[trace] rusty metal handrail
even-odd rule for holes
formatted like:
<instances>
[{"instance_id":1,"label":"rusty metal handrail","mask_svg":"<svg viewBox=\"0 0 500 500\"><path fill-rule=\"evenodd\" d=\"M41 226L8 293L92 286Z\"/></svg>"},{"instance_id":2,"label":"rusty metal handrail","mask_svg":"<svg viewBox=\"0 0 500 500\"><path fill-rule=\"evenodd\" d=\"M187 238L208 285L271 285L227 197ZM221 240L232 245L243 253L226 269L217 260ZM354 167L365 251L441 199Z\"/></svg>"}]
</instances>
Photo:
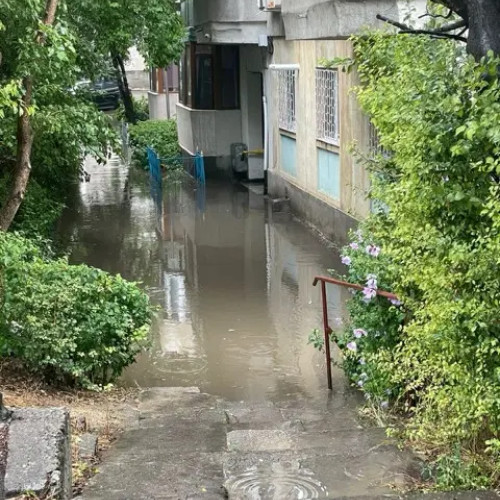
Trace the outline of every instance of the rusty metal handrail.
<instances>
[{"instance_id":1,"label":"rusty metal handrail","mask_svg":"<svg viewBox=\"0 0 500 500\"><path fill-rule=\"evenodd\" d=\"M330 345L330 334L333 332L329 325L328 316L328 309L326 289L326 283L328 283L360 291L365 290L364 286L325 276L316 276L313 282L313 286L317 286L319 281L321 284L322 304L323 314L324 338L327 369L328 390L332 390L331 356ZM390 300L398 300L398 297L392 293L376 289L376 294Z\"/></svg>"}]
</instances>

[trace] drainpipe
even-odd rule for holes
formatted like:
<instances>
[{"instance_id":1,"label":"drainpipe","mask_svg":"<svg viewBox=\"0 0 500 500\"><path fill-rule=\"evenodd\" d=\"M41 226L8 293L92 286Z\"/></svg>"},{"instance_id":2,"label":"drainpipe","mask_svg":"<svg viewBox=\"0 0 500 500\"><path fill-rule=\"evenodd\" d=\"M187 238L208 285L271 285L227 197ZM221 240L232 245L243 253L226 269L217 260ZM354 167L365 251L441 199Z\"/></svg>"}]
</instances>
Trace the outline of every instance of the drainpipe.
<instances>
[{"instance_id":1,"label":"drainpipe","mask_svg":"<svg viewBox=\"0 0 500 500\"><path fill-rule=\"evenodd\" d=\"M264 194L267 195L268 193L268 174L269 152L269 125L268 108L267 97L263 95L263 103L264 125L264 161L263 159L264 165Z\"/></svg>"},{"instance_id":2,"label":"drainpipe","mask_svg":"<svg viewBox=\"0 0 500 500\"><path fill-rule=\"evenodd\" d=\"M167 119L170 119L171 117L170 101L169 84L168 70L164 68L162 70L163 73L164 89L161 90L164 91L166 98L166 105Z\"/></svg>"}]
</instances>

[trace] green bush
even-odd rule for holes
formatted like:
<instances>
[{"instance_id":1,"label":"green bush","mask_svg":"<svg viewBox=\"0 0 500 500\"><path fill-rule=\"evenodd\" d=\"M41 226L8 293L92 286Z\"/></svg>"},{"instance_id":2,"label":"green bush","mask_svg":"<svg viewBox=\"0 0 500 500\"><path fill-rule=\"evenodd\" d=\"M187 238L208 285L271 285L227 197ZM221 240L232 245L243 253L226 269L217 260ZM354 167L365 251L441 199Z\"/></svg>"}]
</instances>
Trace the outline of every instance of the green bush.
<instances>
[{"instance_id":1,"label":"green bush","mask_svg":"<svg viewBox=\"0 0 500 500\"><path fill-rule=\"evenodd\" d=\"M132 97L136 119L139 121L144 121L149 120L149 104L148 99L144 97L138 98ZM126 121L125 110L124 106L121 100L120 106L116 114L117 118L122 121Z\"/></svg>"},{"instance_id":2,"label":"green bush","mask_svg":"<svg viewBox=\"0 0 500 500\"><path fill-rule=\"evenodd\" d=\"M63 203L53 198L46 188L42 187L35 179L30 181L25 197L11 227L13 230L21 232L27 236L32 238L38 236L49 237L53 231L55 223L60 216L64 207ZM4 199L6 188L5 182L0 183L0 200Z\"/></svg>"},{"instance_id":3,"label":"green bush","mask_svg":"<svg viewBox=\"0 0 500 500\"><path fill-rule=\"evenodd\" d=\"M176 120L152 120L140 122L130 127L130 137L131 143L134 149L133 158L136 164L144 168L147 168L147 147L151 146L162 159L172 159L179 155L180 151L178 142L177 125ZM174 160L173 165L177 163Z\"/></svg>"},{"instance_id":4,"label":"green bush","mask_svg":"<svg viewBox=\"0 0 500 500\"><path fill-rule=\"evenodd\" d=\"M361 84L357 91L361 105L379 132L381 145L392 154L365 159L372 172L372 199L380 209L363 224L362 243L356 235L352 242L359 247L344 249L344 263L349 264L348 279L370 288L367 283L395 292L404 304L403 308L380 298L363 299L365 294L357 292L349 303L350 323L336 338L344 354L344 367L351 380L365 391L366 397L384 408L391 404L395 413L405 415L402 435L428 453L437 489L490 487L499 485L500 475L500 324L497 317L500 303L500 95L498 72L500 60L491 56L477 63L452 41L432 39L424 36L394 36L384 32L355 38L354 51ZM380 249L376 256L365 249L372 243ZM363 329L360 338L356 338L354 329Z\"/></svg>"},{"instance_id":5,"label":"green bush","mask_svg":"<svg viewBox=\"0 0 500 500\"><path fill-rule=\"evenodd\" d=\"M148 298L134 283L127 282L121 278L87 266L72 266L65 260L46 260L34 244L17 235L0 233L0 259L1 281L0 354L21 359L27 368L46 377L52 381L89 387L103 386L117 378L125 367L132 363L147 338L152 314Z\"/></svg>"}]
</instances>

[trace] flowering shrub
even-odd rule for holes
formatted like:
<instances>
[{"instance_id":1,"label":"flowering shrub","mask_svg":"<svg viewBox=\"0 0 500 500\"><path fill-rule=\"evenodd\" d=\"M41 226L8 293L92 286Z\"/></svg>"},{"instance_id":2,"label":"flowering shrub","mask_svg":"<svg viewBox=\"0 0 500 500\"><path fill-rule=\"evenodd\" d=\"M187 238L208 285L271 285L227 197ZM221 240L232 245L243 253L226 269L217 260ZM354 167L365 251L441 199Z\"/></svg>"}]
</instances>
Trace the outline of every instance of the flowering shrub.
<instances>
[{"instance_id":1,"label":"flowering shrub","mask_svg":"<svg viewBox=\"0 0 500 500\"><path fill-rule=\"evenodd\" d=\"M385 409L399 394L399 386L392 381L390 367L388 363L393 357L394 350L400 339L404 314L399 301L391 300L377 295L377 289L392 290L394 283L389 259L378 244L374 243L359 230L351 234L351 243L343 250L342 263L347 266L347 280L352 283L364 285L364 289L353 293L352 299L348 302L349 322L340 332L333 332L333 339L343 352L343 366L350 380L360 388L373 403Z\"/></svg>"}]
</instances>

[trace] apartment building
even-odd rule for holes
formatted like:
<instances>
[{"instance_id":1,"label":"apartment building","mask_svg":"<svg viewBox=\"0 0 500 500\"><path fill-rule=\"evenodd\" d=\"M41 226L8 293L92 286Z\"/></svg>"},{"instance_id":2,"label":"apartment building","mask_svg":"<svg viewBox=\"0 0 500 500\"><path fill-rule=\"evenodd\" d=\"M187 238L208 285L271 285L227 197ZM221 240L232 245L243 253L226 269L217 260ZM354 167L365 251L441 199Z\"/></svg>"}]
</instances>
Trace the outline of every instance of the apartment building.
<instances>
[{"instance_id":1,"label":"apartment building","mask_svg":"<svg viewBox=\"0 0 500 500\"><path fill-rule=\"evenodd\" d=\"M353 146L368 152L373 134L368 119L360 110L352 89L358 82L356 73L326 66L323 61L352 56L352 46L348 37L369 27L381 27L382 23L375 18L378 13L401 21L408 13L409 7L425 11L425 0L402 1L387 0L182 0L181 7L188 30L185 52L180 67L180 101L177 107L180 146L190 155L203 150L209 174L243 176L250 180L264 179L271 198L288 198L293 211L314 225L329 238L338 238L370 211L368 174L352 153Z\"/></svg>"}]
</instances>

